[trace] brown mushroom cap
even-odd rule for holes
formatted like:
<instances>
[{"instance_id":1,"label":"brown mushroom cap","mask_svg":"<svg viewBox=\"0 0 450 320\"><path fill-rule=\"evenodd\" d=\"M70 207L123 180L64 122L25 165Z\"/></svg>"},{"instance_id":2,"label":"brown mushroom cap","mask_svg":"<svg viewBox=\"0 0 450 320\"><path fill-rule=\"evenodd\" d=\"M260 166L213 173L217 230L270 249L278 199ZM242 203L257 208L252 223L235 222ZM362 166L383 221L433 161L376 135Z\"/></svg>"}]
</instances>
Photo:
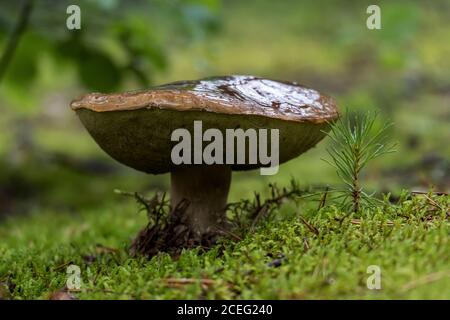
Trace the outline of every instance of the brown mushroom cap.
<instances>
[{"instance_id":1,"label":"brown mushroom cap","mask_svg":"<svg viewBox=\"0 0 450 320\"><path fill-rule=\"evenodd\" d=\"M328 127L328 122L337 119L338 112L335 100L312 89L293 83L277 81L249 76L228 76L189 81L177 82L156 87L143 91L110 94L90 93L72 102L71 107L76 111L84 125L102 149L118 161L138 170L150 173L163 173L171 171L176 167L171 160L171 151L176 142L171 141L171 134L175 129L186 128L193 134L193 122L201 119L204 131L210 128L217 128L225 135L225 129L279 129L279 160L280 164L296 157L310 148L323 138ZM257 169L261 165L236 164L231 166L235 170Z\"/></svg>"}]
</instances>

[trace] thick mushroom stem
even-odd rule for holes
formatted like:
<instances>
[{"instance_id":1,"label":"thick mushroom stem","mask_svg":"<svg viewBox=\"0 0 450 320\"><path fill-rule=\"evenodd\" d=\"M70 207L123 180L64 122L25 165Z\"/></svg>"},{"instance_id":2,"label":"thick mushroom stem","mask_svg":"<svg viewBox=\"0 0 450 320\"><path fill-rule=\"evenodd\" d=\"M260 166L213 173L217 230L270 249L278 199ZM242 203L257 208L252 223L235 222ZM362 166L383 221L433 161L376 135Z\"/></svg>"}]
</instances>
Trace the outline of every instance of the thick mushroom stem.
<instances>
[{"instance_id":1,"label":"thick mushroom stem","mask_svg":"<svg viewBox=\"0 0 450 320\"><path fill-rule=\"evenodd\" d=\"M190 204L186 211L188 227L199 236L211 232L215 232L216 227L223 226L226 222L225 213L231 178L231 167L224 165L192 165L187 167L181 167L171 172L171 205L173 209L184 199L188 200Z\"/></svg>"}]
</instances>

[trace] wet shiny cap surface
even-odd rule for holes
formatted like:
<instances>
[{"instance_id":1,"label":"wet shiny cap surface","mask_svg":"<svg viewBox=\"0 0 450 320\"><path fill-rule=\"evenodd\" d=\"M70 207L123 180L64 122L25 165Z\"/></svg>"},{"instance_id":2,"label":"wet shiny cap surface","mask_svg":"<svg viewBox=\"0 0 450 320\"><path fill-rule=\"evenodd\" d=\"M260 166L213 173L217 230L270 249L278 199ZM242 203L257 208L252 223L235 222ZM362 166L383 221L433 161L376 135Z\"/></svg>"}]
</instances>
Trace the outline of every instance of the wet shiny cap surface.
<instances>
[{"instance_id":1,"label":"wet shiny cap surface","mask_svg":"<svg viewBox=\"0 0 450 320\"><path fill-rule=\"evenodd\" d=\"M336 103L332 98L322 94L315 90L292 82L284 82L251 76L235 75L233 76L215 77L196 80L176 82L140 91L107 94L95 93L87 94L72 102L71 106L74 110L83 108L98 112L102 112L151 108L157 108L183 111L196 110L226 114L255 115L284 120L300 122L313 122L320 123L336 119L339 115Z\"/></svg>"}]
</instances>

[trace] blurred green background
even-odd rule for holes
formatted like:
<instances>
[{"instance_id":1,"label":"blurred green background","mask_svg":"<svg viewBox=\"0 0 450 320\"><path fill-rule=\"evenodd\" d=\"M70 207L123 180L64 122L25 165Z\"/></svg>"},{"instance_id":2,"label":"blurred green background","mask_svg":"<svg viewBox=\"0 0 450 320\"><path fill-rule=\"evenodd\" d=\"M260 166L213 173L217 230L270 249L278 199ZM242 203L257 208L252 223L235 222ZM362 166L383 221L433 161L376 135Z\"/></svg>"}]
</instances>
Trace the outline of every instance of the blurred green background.
<instances>
[{"instance_id":1,"label":"blurred green background","mask_svg":"<svg viewBox=\"0 0 450 320\"><path fill-rule=\"evenodd\" d=\"M379 110L381 121L394 121L391 138L399 143L397 153L380 158L368 168L363 179L369 189L398 194L400 189L428 190L431 186L440 191L450 190L450 1L375 1L381 8L382 30L368 30L366 8L374 1L284 1L152 0L142 1L96 0L73 1L32 0L0 1L0 93L0 215L43 211L76 212L109 206L117 202L132 201L115 195L112 189L146 192L168 189L168 175L159 176L145 175L117 163L102 152L82 126L69 105L72 99L85 92L133 90L172 81L228 74L249 74L276 79L296 81L337 98L342 111L355 112ZM292 176L302 185L333 185L339 182L333 168L322 161L328 141L324 140L314 149L281 167L276 176L260 176L258 171L234 174L230 201L251 197L254 191L265 191L269 182L286 185ZM66 29L67 7L75 3L81 8L81 30Z\"/></svg>"}]
</instances>

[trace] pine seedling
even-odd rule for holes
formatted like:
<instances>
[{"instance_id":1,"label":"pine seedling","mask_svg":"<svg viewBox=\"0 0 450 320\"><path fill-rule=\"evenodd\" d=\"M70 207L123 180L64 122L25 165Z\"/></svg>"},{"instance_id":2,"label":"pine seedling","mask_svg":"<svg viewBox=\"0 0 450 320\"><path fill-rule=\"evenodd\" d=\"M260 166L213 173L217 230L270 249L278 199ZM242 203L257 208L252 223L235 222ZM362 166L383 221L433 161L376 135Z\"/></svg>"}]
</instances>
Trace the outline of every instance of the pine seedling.
<instances>
[{"instance_id":1,"label":"pine seedling","mask_svg":"<svg viewBox=\"0 0 450 320\"><path fill-rule=\"evenodd\" d=\"M372 195L365 192L361 183L361 174L363 170L367 165L369 161L388 153L394 152L395 145L388 142L388 135L387 130L393 123L386 123L379 130L375 126L377 117L377 113L368 113L364 115L356 115L352 117L347 116L339 119L331 126L331 130L327 134L332 141L331 145L327 150L331 160L323 159L335 168L338 175L342 180L344 188L335 190L339 195L335 199L342 199L342 205L344 210L359 213L363 208L375 206L377 201Z\"/></svg>"}]
</instances>

